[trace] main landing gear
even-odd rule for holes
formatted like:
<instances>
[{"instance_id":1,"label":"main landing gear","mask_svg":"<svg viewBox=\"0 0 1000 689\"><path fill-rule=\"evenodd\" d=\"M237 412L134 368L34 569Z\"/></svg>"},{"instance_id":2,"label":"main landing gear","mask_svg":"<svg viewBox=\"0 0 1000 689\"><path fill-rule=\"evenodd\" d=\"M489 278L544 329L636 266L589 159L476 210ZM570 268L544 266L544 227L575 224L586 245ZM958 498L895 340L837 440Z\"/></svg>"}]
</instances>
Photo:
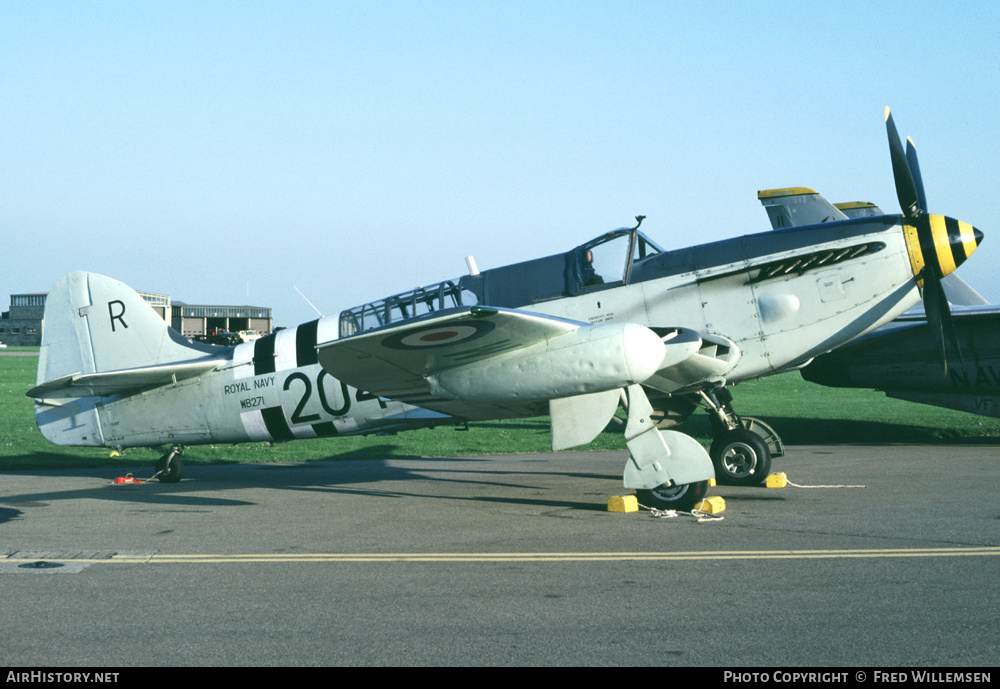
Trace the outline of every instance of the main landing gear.
<instances>
[{"instance_id":1,"label":"main landing gear","mask_svg":"<svg viewBox=\"0 0 1000 689\"><path fill-rule=\"evenodd\" d=\"M181 459L181 455L184 451L183 446L174 445L168 453L160 458L155 464L156 472L153 476L161 482L166 483L176 483L180 481L183 475L183 463Z\"/></svg>"},{"instance_id":2,"label":"main landing gear","mask_svg":"<svg viewBox=\"0 0 1000 689\"><path fill-rule=\"evenodd\" d=\"M715 468L717 482L721 484L751 486L763 484L770 471L772 457L784 456L783 445L779 437L770 426L759 420L751 417L738 417L731 406L732 396L724 386L700 393L708 407L715 437L709 453Z\"/></svg>"},{"instance_id":3,"label":"main landing gear","mask_svg":"<svg viewBox=\"0 0 1000 689\"><path fill-rule=\"evenodd\" d=\"M624 473L624 486L635 490L637 499L644 506L664 510L690 511L707 493L708 481L713 475L712 463L704 448L691 437L678 432L658 429L653 417L654 411L641 386L636 384L627 387L624 399L628 413L625 432L626 444L630 455Z\"/></svg>"},{"instance_id":4,"label":"main landing gear","mask_svg":"<svg viewBox=\"0 0 1000 689\"><path fill-rule=\"evenodd\" d=\"M702 500L706 497L708 489L708 481L698 481L692 483L673 485L662 484L652 489L636 489L636 497L638 502L647 507L662 510L675 510L687 512L691 510Z\"/></svg>"}]
</instances>

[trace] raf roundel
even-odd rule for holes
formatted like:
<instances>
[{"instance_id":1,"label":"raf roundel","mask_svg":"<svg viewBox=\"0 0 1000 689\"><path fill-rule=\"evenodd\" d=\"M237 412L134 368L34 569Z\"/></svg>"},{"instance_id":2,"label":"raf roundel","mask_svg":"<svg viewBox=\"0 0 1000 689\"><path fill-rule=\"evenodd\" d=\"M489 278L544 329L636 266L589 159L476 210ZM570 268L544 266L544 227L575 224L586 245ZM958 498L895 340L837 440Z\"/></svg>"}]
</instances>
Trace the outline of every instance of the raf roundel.
<instances>
[{"instance_id":1,"label":"raf roundel","mask_svg":"<svg viewBox=\"0 0 1000 689\"><path fill-rule=\"evenodd\" d=\"M387 338L382 342L383 346L393 349L422 349L446 346L479 338L493 330L493 324L487 321L473 321L473 322L443 326L434 326L401 334Z\"/></svg>"}]
</instances>

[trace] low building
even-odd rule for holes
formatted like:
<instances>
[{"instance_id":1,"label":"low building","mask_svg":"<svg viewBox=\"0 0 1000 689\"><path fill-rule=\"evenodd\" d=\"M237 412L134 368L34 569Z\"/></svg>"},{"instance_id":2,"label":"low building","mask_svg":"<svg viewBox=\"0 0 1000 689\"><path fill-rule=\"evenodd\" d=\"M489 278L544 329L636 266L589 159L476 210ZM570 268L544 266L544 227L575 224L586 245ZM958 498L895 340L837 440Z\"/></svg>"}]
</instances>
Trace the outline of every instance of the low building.
<instances>
[{"instance_id":1,"label":"low building","mask_svg":"<svg viewBox=\"0 0 1000 689\"><path fill-rule=\"evenodd\" d=\"M172 327L186 337L193 338L206 335L217 330L226 330L233 333L248 330L256 330L263 334L271 333L273 326L272 309L254 306L190 305L182 302L173 302Z\"/></svg>"},{"instance_id":2,"label":"low building","mask_svg":"<svg viewBox=\"0 0 1000 689\"><path fill-rule=\"evenodd\" d=\"M170 296L154 293L138 292L155 312L176 330L186 336L192 338L216 329L225 329L234 332L253 329L265 334L270 333L273 327L272 309L266 307L213 305L188 305L181 302L172 302ZM44 328L44 310L47 293L15 294L10 296L10 310L1 314L0 321L0 342L13 346L40 346Z\"/></svg>"},{"instance_id":3,"label":"low building","mask_svg":"<svg viewBox=\"0 0 1000 689\"><path fill-rule=\"evenodd\" d=\"M10 310L1 314L0 321L0 342L13 346L39 346L41 341L46 293L32 293L10 295Z\"/></svg>"}]
</instances>

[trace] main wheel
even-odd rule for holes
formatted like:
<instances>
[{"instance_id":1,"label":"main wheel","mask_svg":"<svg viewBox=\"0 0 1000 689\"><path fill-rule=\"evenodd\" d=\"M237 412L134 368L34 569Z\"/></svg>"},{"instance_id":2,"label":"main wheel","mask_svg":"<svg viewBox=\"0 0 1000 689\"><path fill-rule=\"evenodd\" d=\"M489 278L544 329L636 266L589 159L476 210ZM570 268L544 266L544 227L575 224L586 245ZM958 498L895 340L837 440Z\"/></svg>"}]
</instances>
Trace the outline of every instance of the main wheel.
<instances>
[{"instance_id":1,"label":"main wheel","mask_svg":"<svg viewBox=\"0 0 1000 689\"><path fill-rule=\"evenodd\" d=\"M717 481L721 484L748 486L758 485L764 482L770 471L771 463L770 453L764 441L756 434L743 427L723 434L714 441L710 450L710 455L715 467Z\"/></svg>"},{"instance_id":2,"label":"main wheel","mask_svg":"<svg viewBox=\"0 0 1000 689\"><path fill-rule=\"evenodd\" d=\"M159 482L168 483L178 483L182 478L184 468L179 453L170 453L160 458L156 464L157 478Z\"/></svg>"},{"instance_id":3,"label":"main wheel","mask_svg":"<svg viewBox=\"0 0 1000 689\"><path fill-rule=\"evenodd\" d=\"M698 481L693 483L670 486L663 484L652 489L636 489L636 495L638 502L647 507L663 510L670 510L689 511L707 495L708 481Z\"/></svg>"}]
</instances>

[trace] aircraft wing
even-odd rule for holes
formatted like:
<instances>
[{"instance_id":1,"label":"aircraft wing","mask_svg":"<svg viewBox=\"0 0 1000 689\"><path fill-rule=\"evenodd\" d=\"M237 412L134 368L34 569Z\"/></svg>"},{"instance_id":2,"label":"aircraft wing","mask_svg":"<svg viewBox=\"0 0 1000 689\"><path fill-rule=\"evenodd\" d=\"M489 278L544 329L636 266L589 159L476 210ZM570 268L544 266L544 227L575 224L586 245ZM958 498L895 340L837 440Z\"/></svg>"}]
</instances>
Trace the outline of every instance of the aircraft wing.
<instances>
[{"instance_id":1,"label":"aircraft wing","mask_svg":"<svg viewBox=\"0 0 1000 689\"><path fill-rule=\"evenodd\" d=\"M198 376L221 365L224 361L215 357L151 366L85 374L79 372L68 374L40 384L28 391L25 395L38 399L53 397L63 398L97 396L107 396L115 394L128 394Z\"/></svg>"},{"instance_id":2,"label":"aircraft wing","mask_svg":"<svg viewBox=\"0 0 1000 689\"><path fill-rule=\"evenodd\" d=\"M659 336L647 328L633 323L594 325L516 310L481 307L460 307L317 345L319 362L331 375L357 388L385 397L463 418L480 419L545 412L549 400L617 390L649 378L663 365L668 349ZM689 357L691 352L674 348L671 355Z\"/></svg>"},{"instance_id":3,"label":"aircraft wing","mask_svg":"<svg viewBox=\"0 0 1000 689\"><path fill-rule=\"evenodd\" d=\"M972 287L958 276L957 273L952 273L942 278L942 285L947 299L950 304L960 306L985 306L990 303Z\"/></svg>"}]
</instances>

